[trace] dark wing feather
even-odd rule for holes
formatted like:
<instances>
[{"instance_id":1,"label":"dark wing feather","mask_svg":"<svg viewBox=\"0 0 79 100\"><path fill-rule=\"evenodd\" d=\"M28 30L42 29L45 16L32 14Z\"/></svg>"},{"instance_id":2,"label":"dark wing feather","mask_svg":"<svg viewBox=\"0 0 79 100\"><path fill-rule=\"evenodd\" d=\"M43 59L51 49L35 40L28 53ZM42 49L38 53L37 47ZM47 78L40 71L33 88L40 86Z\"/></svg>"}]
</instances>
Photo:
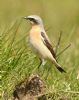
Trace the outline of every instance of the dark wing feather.
<instances>
[{"instance_id":1,"label":"dark wing feather","mask_svg":"<svg viewBox=\"0 0 79 100\"><path fill-rule=\"evenodd\" d=\"M44 43L46 46L50 51L53 57L56 59L56 55L51 44L50 44L45 35L42 31L41 33L42 38L43 36L44 42Z\"/></svg>"}]
</instances>

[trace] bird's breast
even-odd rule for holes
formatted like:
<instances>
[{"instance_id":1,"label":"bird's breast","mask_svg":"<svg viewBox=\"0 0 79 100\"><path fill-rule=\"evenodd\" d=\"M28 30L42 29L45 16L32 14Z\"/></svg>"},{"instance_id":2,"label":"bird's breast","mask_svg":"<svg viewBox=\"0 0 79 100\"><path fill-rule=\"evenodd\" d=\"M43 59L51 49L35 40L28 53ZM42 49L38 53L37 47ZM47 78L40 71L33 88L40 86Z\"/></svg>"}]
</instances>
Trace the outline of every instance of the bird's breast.
<instances>
[{"instance_id":1,"label":"bird's breast","mask_svg":"<svg viewBox=\"0 0 79 100\"><path fill-rule=\"evenodd\" d=\"M40 44L41 37L40 36L40 30L37 28L32 28L30 32L29 39L30 44L33 51L38 54L38 49L40 48L38 48Z\"/></svg>"},{"instance_id":2,"label":"bird's breast","mask_svg":"<svg viewBox=\"0 0 79 100\"><path fill-rule=\"evenodd\" d=\"M40 35L40 31L39 27L32 27L31 31L30 32L30 42L36 41L34 42L39 42L40 38L41 40Z\"/></svg>"}]
</instances>

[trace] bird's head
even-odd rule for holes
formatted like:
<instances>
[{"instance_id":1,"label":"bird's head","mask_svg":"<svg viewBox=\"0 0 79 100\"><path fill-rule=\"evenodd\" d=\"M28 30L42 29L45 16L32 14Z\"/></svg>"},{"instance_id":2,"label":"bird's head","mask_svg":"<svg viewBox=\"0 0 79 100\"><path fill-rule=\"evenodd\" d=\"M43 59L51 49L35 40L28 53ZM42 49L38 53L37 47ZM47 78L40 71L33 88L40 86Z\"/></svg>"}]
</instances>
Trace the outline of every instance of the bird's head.
<instances>
[{"instance_id":1,"label":"bird's head","mask_svg":"<svg viewBox=\"0 0 79 100\"><path fill-rule=\"evenodd\" d=\"M42 20L39 16L35 15L31 15L31 16L24 17L24 19L26 19L30 21L32 25L42 25L42 23L43 25Z\"/></svg>"}]
</instances>

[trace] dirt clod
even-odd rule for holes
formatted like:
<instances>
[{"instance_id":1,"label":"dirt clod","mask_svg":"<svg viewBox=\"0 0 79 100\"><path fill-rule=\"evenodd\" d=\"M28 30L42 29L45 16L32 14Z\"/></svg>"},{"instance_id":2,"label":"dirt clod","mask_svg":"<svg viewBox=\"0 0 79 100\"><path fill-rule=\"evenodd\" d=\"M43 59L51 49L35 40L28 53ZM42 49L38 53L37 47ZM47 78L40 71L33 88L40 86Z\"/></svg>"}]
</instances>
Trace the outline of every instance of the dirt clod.
<instances>
[{"instance_id":1,"label":"dirt clod","mask_svg":"<svg viewBox=\"0 0 79 100\"><path fill-rule=\"evenodd\" d=\"M38 95L40 95L44 93L45 91L45 87L46 87L44 83L40 78L38 75L32 75L27 79L26 79L18 84L18 86L17 84L13 93L13 94L14 99L12 100L39 100Z\"/></svg>"}]
</instances>

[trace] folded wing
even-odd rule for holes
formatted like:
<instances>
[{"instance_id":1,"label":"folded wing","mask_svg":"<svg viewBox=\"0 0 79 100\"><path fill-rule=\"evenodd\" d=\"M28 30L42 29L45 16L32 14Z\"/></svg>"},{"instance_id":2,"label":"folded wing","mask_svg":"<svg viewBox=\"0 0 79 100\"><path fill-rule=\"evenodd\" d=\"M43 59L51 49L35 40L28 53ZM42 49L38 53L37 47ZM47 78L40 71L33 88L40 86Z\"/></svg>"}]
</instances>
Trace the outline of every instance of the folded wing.
<instances>
[{"instance_id":1,"label":"folded wing","mask_svg":"<svg viewBox=\"0 0 79 100\"><path fill-rule=\"evenodd\" d=\"M42 40L45 45L50 51L53 57L56 59L56 55L51 44L49 39L47 35L45 34L47 33L41 32L41 34Z\"/></svg>"}]
</instances>

